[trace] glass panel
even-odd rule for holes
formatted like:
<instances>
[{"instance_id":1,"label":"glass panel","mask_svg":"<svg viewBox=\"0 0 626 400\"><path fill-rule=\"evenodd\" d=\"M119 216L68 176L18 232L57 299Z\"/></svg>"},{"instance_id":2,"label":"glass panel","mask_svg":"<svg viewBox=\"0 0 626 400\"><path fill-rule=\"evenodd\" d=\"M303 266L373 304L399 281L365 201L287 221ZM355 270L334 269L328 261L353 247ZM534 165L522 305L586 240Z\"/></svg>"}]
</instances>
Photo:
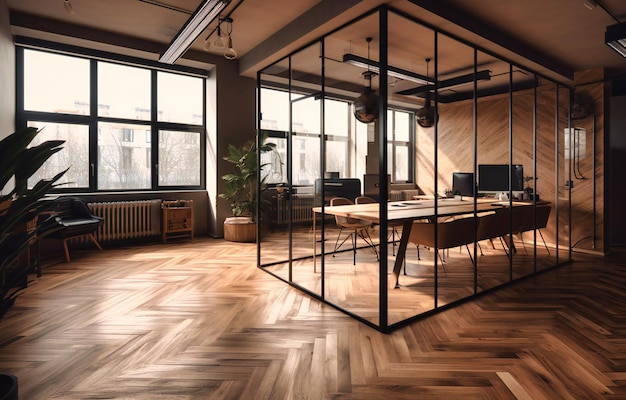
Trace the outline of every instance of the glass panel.
<instances>
[{"instance_id":1,"label":"glass panel","mask_svg":"<svg viewBox=\"0 0 626 400\"><path fill-rule=\"evenodd\" d=\"M285 132L289 131L289 92L275 89L263 88L261 90L261 113L262 117L261 124L261 129L266 130L281 131Z\"/></svg>"},{"instance_id":2,"label":"glass panel","mask_svg":"<svg viewBox=\"0 0 626 400\"><path fill-rule=\"evenodd\" d=\"M534 114L535 88L538 84L538 80L533 73L514 66L513 70L512 121L512 161L516 169L515 181L512 188L512 199L517 200L512 206L512 227L511 236L507 238L509 250L512 254L512 278L517 279L535 273L535 250L533 232L534 209L528 191L524 190L528 182L532 182L534 175L534 134L535 124Z\"/></svg>"},{"instance_id":3,"label":"glass panel","mask_svg":"<svg viewBox=\"0 0 626 400\"><path fill-rule=\"evenodd\" d=\"M486 70L490 72L490 79L481 79L478 83L478 90L480 97L477 103L477 138L477 168L475 172L478 196L486 201L497 202L501 192L508 192L509 164L510 160L509 119L509 110L510 64L479 51L477 63L479 71ZM479 213L477 236L478 240L477 257L477 291L480 292L509 282L511 277L509 249L504 238L510 233L511 217L507 206L488 213ZM482 165L505 165L503 180L501 168L482 167ZM482 95L487 92L494 95Z\"/></svg>"},{"instance_id":4,"label":"glass panel","mask_svg":"<svg viewBox=\"0 0 626 400\"><path fill-rule=\"evenodd\" d=\"M577 187L579 180L575 178L580 171L574 169L575 153L576 147L580 151L581 147L576 144L574 131L569 138L568 155L565 154L565 132L567 127L572 128L568 122L571 94L569 88L562 86L558 86L558 102L557 115L558 123L557 127L558 147L556 162L558 196L556 200L557 206L556 216L558 220L554 221L553 229L557 232L556 239L558 245L556 252L556 262L564 262L570 260L570 248L575 243L572 238L576 237L578 241L593 232L586 231L583 235L575 230L569 231L571 225L570 216L580 218L584 209L589 207L590 203L583 203L582 208L578 208L574 216L574 210L570 208L570 195L574 199L575 188L577 193L576 197L581 197ZM586 218L582 218L579 227L577 219L577 230L586 227L590 229L594 225ZM589 191L584 196L591 197L593 193L590 184ZM575 119L572 124L576 123Z\"/></svg>"},{"instance_id":5,"label":"glass panel","mask_svg":"<svg viewBox=\"0 0 626 400\"><path fill-rule=\"evenodd\" d=\"M57 183L62 184L61 188L89 188L89 127L85 125L54 123L48 122L29 121L27 126L39 128L41 131L31 143L31 147L49 140L64 140L63 149L55 154L28 180L29 188L41 179L49 179L58 173L69 167L69 169Z\"/></svg>"},{"instance_id":6,"label":"glass panel","mask_svg":"<svg viewBox=\"0 0 626 400\"><path fill-rule=\"evenodd\" d=\"M199 78L158 71L157 73L158 113L158 121L163 122L169 122L184 123L198 125L202 125L203 121L203 80Z\"/></svg>"},{"instance_id":7,"label":"glass panel","mask_svg":"<svg viewBox=\"0 0 626 400\"><path fill-rule=\"evenodd\" d=\"M435 56L435 36L433 30L391 13L389 20L389 44L388 57L390 66L404 71L402 77L391 73L388 77L389 86L388 99L389 107L394 108L393 118L392 131L387 132L388 140L392 138L395 142L393 153L389 149L388 160L393 154L394 164L394 180L401 181L408 177L408 147L407 127L415 126L415 171L416 187L402 186L410 189L406 191L391 191L390 200L411 200L418 191L429 196L423 203L433 212L434 176L434 127L421 127L414 122L415 115L398 110L430 110L434 103L426 101L426 85L433 80L434 71L432 62L427 64L426 59L434 60ZM388 211L389 219L388 270L399 273L399 288L394 289L395 277L393 273L389 275L388 294L388 319L390 324L396 323L405 319L431 310L435 307L434 248L423 245L416 246L419 241L412 236L416 231L416 224L424 222L423 226L427 225L428 219L419 219L410 225L412 237L404 253L398 249L399 238L408 231L404 231L400 222L394 220L394 211ZM393 206L389 205L387 210L393 210ZM422 80L416 80L420 75Z\"/></svg>"},{"instance_id":8,"label":"glass panel","mask_svg":"<svg viewBox=\"0 0 626 400\"><path fill-rule=\"evenodd\" d=\"M98 115L108 117L122 118L142 120L150 120L151 116L150 107L151 97L150 86L151 88L150 71L146 69L138 68L103 62L98 62Z\"/></svg>"},{"instance_id":9,"label":"glass panel","mask_svg":"<svg viewBox=\"0 0 626 400\"><path fill-rule=\"evenodd\" d=\"M435 192L441 196L437 203L439 216L436 225L428 228L418 226L419 238L427 242L420 242L421 262L430 267L429 272L437 277L438 287L437 307L443 306L474 294L474 241L476 226L474 210L474 199L472 195L470 181L470 192L460 193L465 189L454 187L453 176L459 173L474 174L474 101L473 71L474 67L474 49L444 35L438 35L437 56L431 66L437 68L440 88L437 94L437 155L436 168L437 186ZM461 214L450 216L449 211L451 206L464 207L465 211ZM461 83L452 87L445 84L450 79L460 80ZM423 129L434 130L436 127ZM432 220L428 225L435 225ZM455 197L454 188L458 193Z\"/></svg>"},{"instance_id":10,"label":"glass panel","mask_svg":"<svg viewBox=\"0 0 626 400\"><path fill-rule=\"evenodd\" d=\"M322 175L323 168L321 162L321 112L322 104L320 96L321 90L321 44L315 44L293 55L291 59L291 85L293 89L291 99L292 126L293 135L291 138L292 154L290 175L292 184L296 189L290 205L293 218L300 212L310 214L310 218L300 218L298 224L293 224L292 235L292 257L295 261L292 266L292 281L317 294L322 295L321 257L313 256L317 245L316 239L321 239L321 227L317 225L315 230L311 229L313 221L312 207L321 205L322 199L315 190L318 180Z\"/></svg>"},{"instance_id":11,"label":"glass panel","mask_svg":"<svg viewBox=\"0 0 626 400\"><path fill-rule=\"evenodd\" d=\"M196 186L200 185L200 132L159 131L158 162L159 167L158 186Z\"/></svg>"},{"instance_id":12,"label":"glass panel","mask_svg":"<svg viewBox=\"0 0 626 400\"><path fill-rule=\"evenodd\" d=\"M325 49L330 52L324 55L327 60L343 60L347 56L363 57L366 61L365 65L355 65L350 62L325 62L325 94L330 98L336 95L348 96L350 103L341 101L341 113L338 106L329 113L328 100L325 107L326 141L326 172L341 171L339 179L326 179L325 196L330 210L336 207L329 203L333 197L340 197L351 203L355 203L365 187L363 173L378 172L377 123L373 115L378 112L378 75L368 75L367 60L379 61L378 13L334 33L325 39ZM371 219L347 219L339 215L329 213L325 227L325 272L324 279L326 300L375 324L379 324L379 273L378 248L372 243L378 243L381 235L386 234ZM355 112L360 115L367 115L367 119L356 120ZM340 129L335 120L342 122ZM338 138L336 128L342 132ZM368 48L368 37L372 38ZM338 163L343 167L340 171Z\"/></svg>"},{"instance_id":13,"label":"glass panel","mask_svg":"<svg viewBox=\"0 0 626 400\"><path fill-rule=\"evenodd\" d=\"M594 153L595 148L603 148L604 144L603 135L597 135L596 128L598 124L596 116L596 104L603 104L602 94L604 91L602 71L588 72L597 76L586 76L584 80L596 82L591 84L579 85L574 92L574 103L572 107L572 127L564 128L566 133L564 140L565 154L564 167L570 165L572 185L571 190L572 218L575 222L572 226L572 248L600 252L604 250L604 229L602 196L598 196L598 190L603 186L602 182L604 177L602 168L594 168L594 163L601 163L601 158L597 159ZM561 109L565 108L562 104Z\"/></svg>"},{"instance_id":14,"label":"glass panel","mask_svg":"<svg viewBox=\"0 0 626 400\"><path fill-rule=\"evenodd\" d=\"M279 174L277 170L276 158L272 156L271 161L262 156L262 163L270 163L272 172L267 175L268 183L281 185L272 185L264 192L263 197L269 210L268 221L270 227L261 230L259 239L260 247L260 265L283 279L290 280L290 241L291 237L290 224L294 224L294 235L309 235L310 226L312 219L312 193L303 195L297 192L290 179L289 167L290 163L288 148L290 104L289 100L290 96L289 92L267 87L260 90L260 109L262 113L261 129L269 136L267 140L276 144L282 163ZM269 86L273 84L284 87L288 87L288 60L286 59L266 68L260 75L260 81ZM300 224L307 224L305 228L299 229ZM313 242L311 238L309 248L313 247Z\"/></svg>"},{"instance_id":15,"label":"glass panel","mask_svg":"<svg viewBox=\"0 0 626 400\"><path fill-rule=\"evenodd\" d=\"M532 194L534 198L541 202L546 202L549 209L544 208L536 210L536 225L538 229L534 232L530 233L533 237L536 244L537 258L537 270L545 269L556 264L556 245L557 241L556 228L556 219L558 198L556 185L557 162L555 158L557 146L557 106L556 102L557 88L554 83L541 79L537 95L537 160L536 179L527 183L533 189Z\"/></svg>"},{"instance_id":16,"label":"glass panel","mask_svg":"<svg viewBox=\"0 0 626 400\"><path fill-rule=\"evenodd\" d=\"M151 171L149 159L150 144L146 139L150 131L149 126L129 124L107 123L98 123L98 190L148 189L151 187Z\"/></svg>"},{"instance_id":17,"label":"glass panel","mask_svg":"<svg viewBox=\"0 0 626 400\"><path fill-rule=\"evenodd\" d=\"M24 49L24 110L34 111L71 114L89 115L90 110L90 75L89 60L68 56L48 53L39 51Z\"/></svg>"}]
</instances>

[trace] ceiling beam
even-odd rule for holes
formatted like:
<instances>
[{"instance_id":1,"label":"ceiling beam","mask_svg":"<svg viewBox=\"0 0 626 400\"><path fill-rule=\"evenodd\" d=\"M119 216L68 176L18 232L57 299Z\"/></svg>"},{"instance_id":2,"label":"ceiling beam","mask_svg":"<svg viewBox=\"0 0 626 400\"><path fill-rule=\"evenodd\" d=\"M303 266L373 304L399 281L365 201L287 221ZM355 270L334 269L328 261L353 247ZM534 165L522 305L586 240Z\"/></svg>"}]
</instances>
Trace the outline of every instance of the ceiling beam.
<instances>
[{"instance_id":1,"label":"ceiling beam","mask_svg":"<svg viewBox=\"0 0 626 400\"><path fill-rule=\"evenodd\" d=\"M283 56L288 54L283 54L285 49L301 38L363 1L361 0L321 0L319 3L278 31L239 59L239 68L241 74L252 73L256 73L258 69L265 67L271 62L276 61L275 57L277 53Z\"/></svg>"},{"instance_id":2,"label":"ceiling beam","mask_svg":"<svg viewBox=\"0 0 626 400\"><path fill-rule=\"evenodd\" d=\"M446 2L427 0L408 0L412 3L473 33L495 44L511 51L523 57L532 62L542 66L568 79L573 80L574 76L574 72L573 68L563 63L559 60L532 47L527 43L522 42L521 40L495 27L488 22L469 15L466 11L458 9Z\"/></svg>"}]
</instances>

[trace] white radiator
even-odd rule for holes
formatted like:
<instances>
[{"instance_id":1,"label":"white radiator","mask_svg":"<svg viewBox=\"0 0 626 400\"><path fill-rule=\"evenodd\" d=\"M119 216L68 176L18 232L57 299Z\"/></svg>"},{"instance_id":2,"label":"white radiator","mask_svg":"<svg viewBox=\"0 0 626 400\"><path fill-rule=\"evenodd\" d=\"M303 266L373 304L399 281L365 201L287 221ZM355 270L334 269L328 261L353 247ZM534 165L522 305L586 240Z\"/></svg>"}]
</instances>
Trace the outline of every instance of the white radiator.
<instances>
[{"instance_id":1,"label":"white radiator","mask_svg":"<svg viewBox=\"0 0 626 400\"><path fill-rule=\"evenodd\" d=\"M292 195L290 201L285 199L282 197L277 198L276 211L274 223L276 225L287 225L289 221L289 207L291 207L292 219L293 223L312 222L312 209L314 206L314 201L315 199L313 195Z\"/></svg>"},{"instance_id":2,"label":"white radiator","mask_svg":"<svg viewBox=\"0 0 626 400\"><path fill-rule=\"evenodd\" d=\"M104 222L97 231L96 238L100 243L118 240L140 238L159 235L161 227L160 221L161 217L161 199L156 199L152 200L101 202L87 203L93 214L104 218Z\"/></svg>"}]
</instances>

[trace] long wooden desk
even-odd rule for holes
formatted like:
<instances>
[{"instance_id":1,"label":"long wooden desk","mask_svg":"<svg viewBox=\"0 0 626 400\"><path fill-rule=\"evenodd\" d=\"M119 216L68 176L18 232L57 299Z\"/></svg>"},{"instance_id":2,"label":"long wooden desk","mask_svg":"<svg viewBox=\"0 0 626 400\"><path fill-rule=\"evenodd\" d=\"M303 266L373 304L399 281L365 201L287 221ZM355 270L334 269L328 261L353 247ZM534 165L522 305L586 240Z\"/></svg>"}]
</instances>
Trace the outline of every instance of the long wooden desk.
<instances>
[{"instance_id":1,"label":"long wooden desk","mask_svg":"<svg viewBox=\"0 0 626 400\"><path fill-rule=\"evenodd\" d=\"M393 271L396 280L395 287L399 287L398 281L412 227L414 221L424 219L432 220L436 217L448 217L457 215L470 214L474 212L474 199L463 200L449 199L438 199L435 213L435 200L417 200L390 202L387 206L387 221L402 225L402 232ZM336 215L367 220L375 224L380 224L380 212L378 203L367 204L332 206L324 206L324 214ZM500 202L495 199L486 199L482 198L477 200L476 212L494 211L509 206L509 201ZM314 256L314 269L316 264L316 245L317 241L316 228L316 214L322 214L322 207L313 207ZM526 203L516 203L521 205Z\"/></svg>"}]
</instances>

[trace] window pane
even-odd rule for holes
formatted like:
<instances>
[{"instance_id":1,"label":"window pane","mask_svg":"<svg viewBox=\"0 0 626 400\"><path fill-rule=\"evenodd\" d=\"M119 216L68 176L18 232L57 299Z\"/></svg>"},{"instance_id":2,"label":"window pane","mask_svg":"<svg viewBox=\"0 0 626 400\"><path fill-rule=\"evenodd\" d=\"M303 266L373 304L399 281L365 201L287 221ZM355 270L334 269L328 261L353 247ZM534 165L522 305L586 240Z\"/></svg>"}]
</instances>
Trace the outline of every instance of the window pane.
<instances>
[{"instance_id":1,"label":"window pane","mask_svg":"<svg viewBox=\"0 0 626 400\"><path fill-rule=\"evenodd\" d=\"M158 185L163 186L196 186L200 185L200 132L159 131L159 153L158 160L159 168Z\"/></svg>"},{"instance_id":2,"label":"window pane","mask_svg":"<svg viewBox=\"0 0 626 400\"><path fill-rule=\"evenodd\" d=\"M396 111L395 114L395 141L401 141L408 142L410 137L410 125L409 123L411 114L406 112L402 112Z\"/></svg>"},{"instance_id":3,"label":"window pane","mask_svg":"<svg viewBox=\"0 0 626 400\"><path fill-rule=\"evenodd\" d=\"M395 176L393 180L396 182L407 181L409 180L408 166L409 164L409 150L408 146L399 145L395 147Z\"/></svg>"},{"instance_id":4,"label":"window pane","mask_svg":"<svg viewBox=\"0 0 626 400\"><path fill-rule=\"evenodd\" d=\"M30 121L27 126L41 129L41 131L31 143L31 147L49 140L64 140L63 149L51 156L45 164L29 179L28 184L30 188L41 179L49 179L69 167L69 169L65 174L58 182L64 184L59 188L85 188L89 187L89 126L83 125Z\"/></svg>"},{"instance_id":5,"label":"window pane","mask_svg":"<svg viewBox=\"0 0 626 400\"><path fill-rule=\"evenodd\" d=\"M349 104L345 102L333 100L325 100L325 135L343 136L346 137L349 135Z\"/></svg>"},{"instance_id":6,"label":"window pane","mask_svg":"<svg viewBox=\"0 0 626 400\"><path fill-rule=\"evenodd\" d=\"M150 144L145 141L150 130L148 126L140 125L109 123L99 123L98 128L98 190L125 189L147 189L151 187L150 168L146 163L146 153L150 148Z\"/></svg>"},{"instance_id":7,"label":"window pane","mask_svg":"<svg viewBox=\"0 0 626 400\"><path fill-rule=\"evenodd\" d=\"M296 185L313 185L315 179L321 177L320 168L320 142L318 137L302 137L294 136L292 140L292 150L293 182Z\"/></svg>"},{"instance_id":8,"label":"window pane","mask_svg":"<svg viewBox=\"0 0 626 400\"><path fill-rule=\"evenodd\" d=\"M126 66L103 62L98 62L98 115L122 118L142 120L150 120L150 84L150 70Z\"/></svg>"},{"instance_id":9,"label":"window pane","mask_svg":"<svg viewBox=\"0 0 626 400\"><path fill-rule=\"evenodd\" d=\"M287 178L286 171L287 143L286 139L282 138L269 137L266 141L266 143L272 143L276 144L276 151L263 153L261 155L261 164L264 165L261 172L261 177L264 178L266 183L271 184L286 182Z\"/></svg>"},{"instance_id":10,"label":"window pane","mask_svg":"<svg viewBox=\"0 0 626 400\"><path fill-rule=\"evenodd\" d=\"M158 120L162 122L172 122L202 125L203 121L203 81L201 78L186 76L158 71L157 75L158 111Z\"/></svg>"},{"instance_id":11,"label":"window pane","mask_svg":"<svg viewBox=\"0 0 626 400\"><path fill-rule=\"evenodd\" d=\"M262 116L261 125L261 129L275 130L285 132L289 130L289 94L286 92L268 89L261 89L261 112Z\"/></svg>"},{"instance_id":12,"label":"window pane","mask_svg":"<svg viewBox=\"0 0 626 400\"><path fill-rule=\"evenodd\" d=\"M311 97L302 100L294 101L293 103L293 113L292 111L293 125L292 127L294 132L305 133L313 133L320 134L320 102Z\"/></svg>"},{"instance_id":13,"label":"window pane","mask_svg":"<svg viewBox=\"0 0 626 400\"><path fill-rule=\"evenodd\" d=\"M90 97L89 61L85 59L25 49L24 54L24 109L34 111L73 114L88 115L90 110L89 95Z\"/></svg>"},{"instance_id":14,"label":"window pane","mask_svg":"<svg viewBox=\"0 0 626 400\"><path fill-rule=\"evenodd\" d=\"M339 177L346 178L350 176L348 169L348 162L349 158L347 142L343 141L326 141L326 164L327 166L326 171L331 172L339 172Z\"/></svg>"}]
</instances>

